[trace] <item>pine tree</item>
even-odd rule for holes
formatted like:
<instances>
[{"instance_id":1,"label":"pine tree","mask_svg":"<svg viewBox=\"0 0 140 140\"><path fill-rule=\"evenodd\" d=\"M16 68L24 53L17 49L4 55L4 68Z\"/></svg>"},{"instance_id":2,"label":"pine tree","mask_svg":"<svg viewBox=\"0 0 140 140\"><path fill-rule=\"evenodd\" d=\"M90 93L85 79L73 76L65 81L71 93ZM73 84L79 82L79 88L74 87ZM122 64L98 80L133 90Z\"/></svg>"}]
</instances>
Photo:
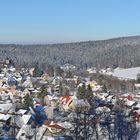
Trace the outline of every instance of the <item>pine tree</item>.
<instances>
[{"instance_id":1,"label":"pine tree","mask_svg":"<svg viewBox=\"0 0 140 140\"><path fill-rule=\"evenodd\" d=\"M35 66L33 73L33 76L36 77L40 77L42 74L39 67L38 62Z\"/></svg>"},{"instance_id":2,"label":"pine tree","mask_svg":"<svg viewBox=\"0 0 140 140\"><path fill-rule=\"evenodd\" d=\"M64 71L59 67L61 66L57 66L55 69L55 72L57 76L63 76Z\"/></svg>"},{"instance_id":3,"label":"pine tree","mask_svg":"<svg viewBox=\"0 0 140 140\"><path fill-rule=\"evenodd\" d=\"M92 105L93 99L93 94L92 89L90 85L90 83L87 87L86 92L86 98L90 105L91 103Z\"/></svg>"},{"instance_id":4,"label":"pine tree","mask_svg":"<svg viewBox=\"0 0 140 140\"><path fill-rule=\"evenodd\" d=\"M59 94L62 94L63 90L63 85L61 81L59 84Z\"/></svg>"},{"instance_id":5,"label":"pine tree","mask_svg":"<svg viewBox=\"0 0 140 140\"><path fill-rule=\"evenodd\" d=\"M82 86L79 86L77 94L77 98L80 99L84 99L85 97L86 91L86 87L84 83Z\"/></svg>"},{"instance_id":6,"label":"pine tree","mask_svg":"<svg viewBox=\"0 0 140 140\"><path fill-rule=\"evenodd\" d=\"M43 100L46 94L47 94L47 90L45 86L43 85L41 88L41 92L38 93L37 97Z\"/></svg>"},{"instance_id":7,"label":"pine tree","mask_svg":"<svg viewBox=\"0 0 140 140\"><path fill-rule=\"evenodd\" d=\"M79 85L81 82L81 80L79 76L77 79L77 83L75 84Z\"/></svg>"},{"instance_id":8,"label":"pine tree","mask_svg":"<svg viewBox=\"0 0 140 140\"><path fill-rule=\"evenodd\" d=\"M47 74L51 77L55 76L54 72L55 73L54 67L51 65L49 65L47 69Z\"/></svg>"},{"instance_id":9,"label":"pine tree","mask_svg":"<svg viewBox=\"0 0 140 140\"><path fill-rule=\"evenodd\" d=\"M26 109L33 106L33 102L29 94L28 94L24 97L23 106L22 104L23 108L27 108Z\"/></svg>"},{"instance_id":10,"label":"pine tree","mask_svg":"<svg viewBox=\"0 0 140 140\"><path fill-rule=\"evenodd\" d=\"M105 84L104 84L102 88L102 92L107 93L107 88Z\"/></svg>"},{"instance_id":11,"label":"pine tree","mask_svg":"<svg viewBox=\"0 0 140 140\"><path fill-rule=\"evenodd\" d=\"M137 83L140 83L140 78L137 78Z\"/></svg>"}]
</instances>

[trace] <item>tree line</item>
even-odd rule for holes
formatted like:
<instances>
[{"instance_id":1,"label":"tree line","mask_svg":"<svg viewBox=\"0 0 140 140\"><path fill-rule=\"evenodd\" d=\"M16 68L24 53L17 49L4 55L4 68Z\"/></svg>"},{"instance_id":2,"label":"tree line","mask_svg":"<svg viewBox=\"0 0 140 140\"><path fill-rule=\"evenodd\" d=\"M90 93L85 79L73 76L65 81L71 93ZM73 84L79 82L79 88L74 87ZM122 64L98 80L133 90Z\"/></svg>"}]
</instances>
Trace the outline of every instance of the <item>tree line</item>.
<instances>
[{"instance_id":1,"label":"tree line","mask_svg":"<svg viewBox=\"0 0 140 140\"><path fill-rule=\"evenodd\" d=\"M133 37L119 38L107 40L99 41L89 41L85 42L67 43L58 44L38 45L18 45L14 44L0 45L0 61L5 60L6 56L12 59L15 63L24 66L34 66L37 62L41 65L47 65L51 64L56 65L63 65L67 63L76 65L77 66L81 68L85 68L93 66L101 68L102 67L110 66L115 67L119 66L122 67L129 67L140 66L140 38L138 35L137 37Z\"/></svg>"}]
</instances>

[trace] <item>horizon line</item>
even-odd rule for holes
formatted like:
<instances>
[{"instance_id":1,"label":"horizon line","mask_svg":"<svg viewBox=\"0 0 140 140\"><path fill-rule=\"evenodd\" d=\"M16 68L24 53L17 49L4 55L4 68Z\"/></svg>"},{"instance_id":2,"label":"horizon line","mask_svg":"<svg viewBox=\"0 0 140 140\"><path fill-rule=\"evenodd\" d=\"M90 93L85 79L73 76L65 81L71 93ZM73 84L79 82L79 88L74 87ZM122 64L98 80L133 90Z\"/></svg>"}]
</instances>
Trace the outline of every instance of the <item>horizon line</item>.
<instances>
[{"instance_id":1,"label":"horizon line","mask_svg":"<svg viewBox=\"0 0 140 140\"><path fill-rule=\"evenodd\" d=\"M103 41L111 40L115 39L126 38L133 37L131 38L136 37L140 37L140 35L127 35L129 36L125 36L111 37L113 38L109 37L111 38L102 39L88 40L71 41L72 42L68 41L64 42L48 43L47 42L45 43L0 43L0 45L26 45L24 46L31 45L49 45L64 44L79 43L80 43L84 42L82 43L86 42Z\"/></svg>"}]
</instances>

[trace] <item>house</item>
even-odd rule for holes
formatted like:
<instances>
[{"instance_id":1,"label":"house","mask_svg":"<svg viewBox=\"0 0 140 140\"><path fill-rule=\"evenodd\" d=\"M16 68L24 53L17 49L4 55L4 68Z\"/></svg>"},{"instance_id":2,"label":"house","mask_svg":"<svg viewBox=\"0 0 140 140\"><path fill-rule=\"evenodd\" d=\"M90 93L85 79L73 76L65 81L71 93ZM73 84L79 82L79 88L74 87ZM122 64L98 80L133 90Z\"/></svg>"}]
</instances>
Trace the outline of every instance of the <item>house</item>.
<instances>
[{"instance_id":1,"label":"house","mask_svg":"<svg viewBox=\"0 0 140 140\"><path fill-rule=\"evenodd\" d=\"M23 114L23 113L22 111L21 115L13 115L14 120L17 126L20 128L24 125L30 124L28 123L31 122L32 116L33 115L27 114Z\"/></svg>"},{"instance_id":2,"label":"house","mask_svg":"<svg viewBox=\"0 0 140 140\"><path fill-rule=\"evenodd\" d=\"M96 68L88 68L86 71L90 74L97 73L97 72Z\"/></svg>"},{"instance_id":3,"label":"house","mask_svg":"<svg viewBox=\"0 0 140 140\"><path fill-rule=\"evenodd\" d=\"M16 136L16 139L20 140L18 139L23 140L24 140L28 138L29 136L29 138L33 136L34 136L35 132L35 130L31 128L31 125L23 125L19 131Z\"/></svg>"},{"instance_id":4,"label":"house","mask_svg":"<svg viewBox=\"0 0 140 140\"><path fill-rule=\"evenodd\" d=\"M0 122L5 122L12 116L8 114L4 115L6 114L0 114Z\"/></svg>"},{"instance_id":5,"label":"house","mask_svg":"<svg viewBox=\"0 0 140 140\"><path fill-rule=\"evenodd\" d=\"M59 103L61 104L62 108L64 111L68 111L69 110L74 111L77 99L77 97L75 96L70 96L66 95L68 96L61 96L59 99Z\"/></svg>"},{"instance_id":6,"label":"house","mask_svg":"<svg viewBox=\"0 0 140 140\"><path fill-rule=\"evenodd\" d=\"M98 114L107 113L111 111L111 109L105 106L101 107L97 107L96 110L97 115Z\"/></svg>"},{"instance_id":7,"label":"house","mask_svg":"<svg viewBox=\"0 0 140 140\"><path fill-rule=\"evenodd\" d=\"M115 95L111 94L113 95L109 95L105 97L105 101L110 103L112 103L110 102L115 103Z\"/></svg>"},{"instance_id":8,"label":"house","mask_svg":"<svg viewBox=\"0 0 140 140\"><path fill-rule=\"evenodd\" d=\"M134 101L131 101L127 99L125 101L125 105L127 108L131 108L137 105L138 104Z\"/></svg>"},{"instance_id":9,"label":"house","mask_svg":"<svg viewBox=\"0 0 140 140\"><path fill-rule=\"evenodd\" d=\"M33 87L32 82L30 77L29 76L25 78L27 79L23 82L22 86L26 88L30 88Z\"/></svg>"},{"instance_id":10,"label":"house","mask_svg":"<svg viewBox=\"0 0 140 140\"><path fill-rule=\"evenodd\" d=\"M106 99L107 96L108 98L109 93L97 93L96 96L97 98L105 101Z\"/></svg>"},{"instance_id":11,"label":"house","mask_svg":"<svg viewBox=\"0 0 140 140\"><path fill-rule=\"evenodd\" d=\"M32 76L33 76L34 68L30 68L29 70L29 74Z\"/></svg>"},{"instance_id":12,"label":"house","mask_svg":"<svg viewBox=\"0 0 140 140\"><path fill-rule=\"evenodd\" d=\"M0 112L10 112L8 111L13 112L15 111L15 105L10 102L7 101L7 104L6 102L0 103Z\"/></svg>"},{"instance_id":13,"label":"house","mask_svg":"<svg viewBox=\"0 0 140 140\"><path fill-rule=\"evenodd\" d=\"M21 94L22 99L24 97L28 94L30 94L29 90L28 90L26 87L22 93Z\"/></svg>"}]
</instances>

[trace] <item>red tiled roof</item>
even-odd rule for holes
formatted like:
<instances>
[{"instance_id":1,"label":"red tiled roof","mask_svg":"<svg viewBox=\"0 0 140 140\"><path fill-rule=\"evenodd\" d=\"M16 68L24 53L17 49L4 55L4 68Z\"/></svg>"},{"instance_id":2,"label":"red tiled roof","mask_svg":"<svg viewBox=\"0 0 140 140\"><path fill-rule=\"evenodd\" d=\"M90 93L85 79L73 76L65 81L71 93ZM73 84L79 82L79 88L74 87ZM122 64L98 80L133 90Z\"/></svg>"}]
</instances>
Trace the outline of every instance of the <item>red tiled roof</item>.
<instances>
[{"instance_id":1,"label":"red tiled roof","mask_svg":"<svg viewBox=\"0 0 140 140\"><path fill-rule=\"evenodd\" d=\"M60 99L60 100L62 103L66 103L66 105L71 98L70 96L62 96Z\"/></svg>"}]
</instances>

